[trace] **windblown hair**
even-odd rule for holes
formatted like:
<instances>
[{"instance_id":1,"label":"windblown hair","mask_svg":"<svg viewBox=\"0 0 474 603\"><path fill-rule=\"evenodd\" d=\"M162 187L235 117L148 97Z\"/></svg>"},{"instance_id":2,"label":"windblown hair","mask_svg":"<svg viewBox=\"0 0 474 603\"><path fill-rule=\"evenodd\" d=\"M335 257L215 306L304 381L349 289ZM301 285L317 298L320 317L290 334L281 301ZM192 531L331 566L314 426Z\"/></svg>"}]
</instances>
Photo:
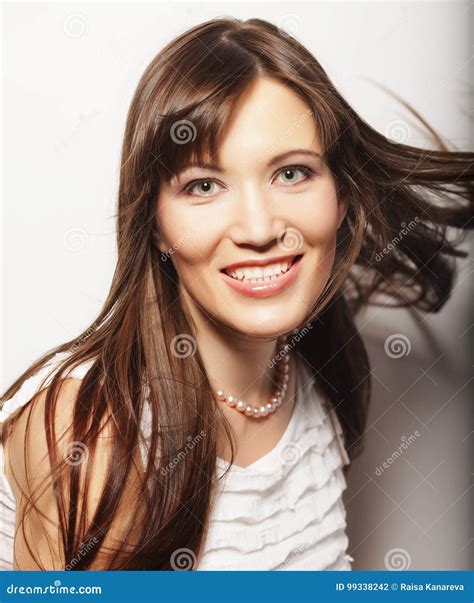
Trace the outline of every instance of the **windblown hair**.
<instances>
[{"instance_id":1,"label":"windblown hair","mask_svg":"<svg viewBox=\"0 0 474 603\"><path fill-rule=\"evenodd\" d=\"M200 554L216 487L217 427L222 423L230 440L230 431L216 402L199 351L180 359L171 352L172 339L181 334L196 334L180 303L176 268L158 250L156 239L160 227L156 210L161 186L192 159L203 160L217 155L230 113L241 93L258 77L267 76L281 81L305 101L316 124L324 161L334 175L338 196L349 194L349 208L338 233L333 270L324 290L299 326L312 320L314 327L294 347L313 370L317 381L342 424L347 451L352 460L361 452L370 396L370 367L365 347L353 318L367 304L415 307L424 312L438 312L450 296L455 278L455 258L467 255L457 247L472 224L474 153L450 150L437 133L406 103L434 139L436 150L417 148L388 139L365 122L340 95L317 60L297 40L265 20L224 18L201 23L173 40L154 58L139 81L128 113L122 151L117 219L118 258L111 288L100 314L82 334L45 354L18 378L5 393L1 401L11 398L23 383L58 352L70 352L51 382L46 399L45 426L59 514L66 566L76 557L81 543L98 542L71 569L90 569L118 510L132 462L130 453L141 446L140 422L143 415L147 387L151 422L151 436L138 499L147 519L134 526L139 535L136 544L112 551L105 569L170 570L173 552L185 548ZM73 367L87 360L94 360L78 390L70 433L71 441L82 442L92 452L88 462L73 465L61 459L51 426L59 385ZM109 421L114 431L112 459L95 514L87 523L82 503L95 442L105 421ZM200 432L206 433L182 458L173 471L160 471ZM191 139L185 144L176 144L176 137L188 134L182 128L191 128ZM387 253L386 248L396 238L398 243Z\"/></svg>"}]
</instances>

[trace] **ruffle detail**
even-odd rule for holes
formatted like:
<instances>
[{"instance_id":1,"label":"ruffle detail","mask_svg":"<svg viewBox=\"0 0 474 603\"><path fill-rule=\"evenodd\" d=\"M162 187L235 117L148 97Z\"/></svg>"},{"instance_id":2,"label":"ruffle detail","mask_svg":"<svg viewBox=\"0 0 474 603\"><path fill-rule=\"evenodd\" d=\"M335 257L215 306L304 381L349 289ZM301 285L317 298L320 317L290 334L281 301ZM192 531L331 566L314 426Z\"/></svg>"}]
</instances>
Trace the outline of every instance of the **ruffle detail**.
<instances>
[{"instance_id":1,"label":"ruffle detail","mask_svg":"<svg viewBox=\"0 0 474 603\"><path fill-rule=\"evenodd\" d=\"M355 560L352 556L346 553L341 553L337 558L334 563L328 565L325 569L330 571L335 570L344 571L348 571L352 570L351 563Z\"/></svg>"},{"instance_id":2,"label":"ruffle detail","mask_svg":"<svg viewBox=\"0 0 474 603\"><path fill-rule=\"evenodd\" d=\"M342 467L349 460L343 445L343 432L335 412L330 410L317 390L313 387L314 381L302 363L298 378L307 387L298 387L295 408L295 418L274 449L247 467L238 467L218 458L216 470L221 478L218 495L211 516L203 554L196 569L205 570L272 570L277 569L322 570L327 567L351 569L346 553L348 539L346 532L346 512L341 495L347 486Z\"/></svg>"},{"instance_id":3,"label":"ruffle detail","mask_svg":"<svg viewBox=\"0 0 474 603\"><path fill-rule=\"evenodd\" d=\"M253 490L260 491L269 489L282 480L299 467L307 464L305 457L309 454L317 454L314 460L317 465L313 472L315 480L327 480L328 475L337 467L342 466L343 462L334 432L323 417L318 419L318 424L308 428L298 435L294 434L280 441L270 454L265 456L265 466L257 465L261 459L255 463L245 468L232 465L224 476L224 470L230 465L218 458L219 476L226 484L226 488L231 491L246 490ZM288 452L288 459L285 458ZM232 482L229 480L232 475ZM303 421L307 420L303 417Z\"/></svg>"},{"instance_id":4,"label":"ruffle detail","mask_svg":"<svg viewBox=\"0 0 474 603\"><path fill-rule=\"evenodd\" d=\"M293 507L309 493L324 492L335 488L341 491L346 488L346 481L341 470L341 462L334 439L322 454L316 447L309 448L296 465L282 467L278 474L252 475L247 476L241 473L227 475L220 486L220 495L225 494L226 504L222 505L219 498L216 504L214 513L216 518L226 521L264 519L283 506Z\"/></svg>"},{"instance_id":5,"label":"ruffle detail","mask_svg":"<svg viewBox=\"0 0 474 603\"><path fill-rule=\"evenodd\" d=\"M302 547L288 554L283 562L271 568L274 570L292 570L296 571L305 570L325 570L332 566L338 564L348 545L348 538L345 531L345 522L317 541L311 546Z\"/></svg>"},{"instance_id":6,"label":"ruffle detail","mask_svg":"<svg viewBox=\"0 0 474 603\"><path fill-rule=\"evenodd\" d=\"M326 515L334 510L333 506L338 504L345 485L341 472L336 472L331 478L329 482L323 489L307 491L306 496L295 506L289 506L281 500L268 500L264 499L255 501L261 507L259 517L253 517L235 510L229 512L232 503L226 499L219 509L215 509L209 524L209 539L206 546L211 549L221 547L226 543L228 547L247 553L263 546L262 534L265 534L267 544L280 542L295 533L301 532L314 522L321 523ZM345 520L345 512L343 507L338 509L341 520ZM254 501L248 506L254 507ZM277 507L279 502L284 506Z\"/></svg>"},{"instance_id":7,"label":"ruffle detail","mask_svg":"<svg viewBox=\"0 0 474 603\"><path fill-rule=\"evenodd\" d=\"M327 404L317 390L313 388L315 379L301 361L297 366L297 391L294 411L287 429L275 447L268 453L247 467L241 467L237 465L231 465L228 472L236 475L243 474L246 485L252 480L252 476L257 476L257 485L260 489L260 482L263 475L277 481L282 478L291 466L293 456L299 459L307 452L309 448L315 446L316 450L323 451L334 437L337 443L337 454L341 459L341 464L345 465L350 462L344 444L344 438L342 428L335 411L329 409ZM217 457L217 465L220 477L229 466L229 462ZM287 463L285 456L289 457Z\"/></svg>"},{"instance_id":8,"label":"ruffle detail","mask_svg":"<svg viewBox=\"0 0 474 603\"><path fill-rule=\"evenodd\" d=\"M340 555L345 553L349 541L345 532L346 524L342 501L338 498L321 521L315 519L300 529L293 530L288 537L283 538L278 528L282 524L276 522L272 530L263 530L256 524L252 530L241 531L241 536L236 540L220 526L218 528L219 538L213 537L212 531L209 532L205 547L205 552L199 562L197 569L257 570L300 569L321 570L335 562Z\"/></svg>"}]
</instances>

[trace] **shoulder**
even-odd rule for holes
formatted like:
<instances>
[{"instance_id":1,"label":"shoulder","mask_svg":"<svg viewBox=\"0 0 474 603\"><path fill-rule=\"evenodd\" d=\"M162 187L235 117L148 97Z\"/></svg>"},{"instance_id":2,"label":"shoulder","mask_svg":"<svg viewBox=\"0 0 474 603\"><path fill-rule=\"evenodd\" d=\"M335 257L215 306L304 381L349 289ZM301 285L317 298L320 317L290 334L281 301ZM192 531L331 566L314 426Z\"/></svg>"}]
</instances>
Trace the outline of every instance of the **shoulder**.
<instances>
[{"instance_id":1,"label":"shoulder","mask_svg":"<svg viewBox=\"0 0 474 603\"><path fill-rule=\"evenodd\" d=\"M5 400L0 411L0 424L2 441L5 451L5 464L4 471L16 495L16 486L14 477L21 475L26 460L39 462L39 452L44 450L46 439L45 423L46 399L50 384L61 363L69 356L69 352L61 352L56 354L23 381L13 396ZM57 401L54 407L52 426L62 433L71 425L76 398L84 376L91 365L93 361L88 361L80 364L70 370L66 377L59 380L57 392ZM31 439L27 439L28 426L33 425L33 433ZM32 454L32 459L25 458L30 446ZM11 468L12 464L17 468L14 475ZM38 447L33 455L34 446Z\"/></svg>"},{"instance_id":2,"label":"shoulder","mask_svg":"<svg viewBox=\"0 0 474 603\"><path fill-rule=\"evenodd\" d=\"M5 473L10 484L16 500L19 501L27 485L30 491L33 479L27 480L27 474L34 477L34 482L50 473L47 432L45 422L47 393L49 388L45 387L39 391L23 405L18 408L4 424ZM56 435L56 439L60 439L72 423L75 402L82 380L75 378L69 378L60 382L57 397L52 423Z\"/></svg>"},{"instance_id":3,"label":"shoulder","mask_svg":"<svg viewBox=\"0 0 474 603\"><path fill-rule=\"evenodd\" d=\"M55 403L49 408L47 397L50 386L39 390L15 417L5 444L5 473L13 491L17 508L17 523L21 519L21 529L17 530L14 544L15 562L14 569L64 569L66 563L62 543L62 535L71 502L69 488L72 471L79 474L79 489L76 500L86 521L86 525L90 525L108 483L110 468L113 462L114 443L119 439L109 413L105 414L93 442L75 441L72 435L75 409L82 378L67 378L59 381ZM141 489L141 469L137 456L133 455L135 463L124 482L123 490L131 495ZM108 546L121 539L125 531L123 518L130 514L119 503L119 511L106 540ZM55 484L53 478L52 450L65 470L58 473L62 478ZM100 548L96 569L106 569L107 556ZM63 501L65 514L63 516L59 503Z\"/></svg>"},{"instance_id":4,"label":"shoulder","mask_svg":"<svg viewBox=\"0 0 474 603\"><path fill-rule=\"evenodd\" d=\"M58 539L59 516L55 498L54 488L50 485L52 472L49 454L48 430L45 426L46 396L49 388L46 387L37 392L28 402L17 409L4 426L7 431L4 444L4 471L13 493L16 502L17 524L22 526L15 534L14 552L15 560L14 569L42 569L42 565L51 569L59 569L62 565L61 555L45 551L39 543ZM81 381L77 379L67 379L60 382L56 405L51 423L54 428L56 442L71 424L74 404ZM25 521L19 522L28 508L28 515ZM30 552L31 548L36 549L33 557ZM30 505L34 500L34 508Z\"/></svg>"}]
</instances>

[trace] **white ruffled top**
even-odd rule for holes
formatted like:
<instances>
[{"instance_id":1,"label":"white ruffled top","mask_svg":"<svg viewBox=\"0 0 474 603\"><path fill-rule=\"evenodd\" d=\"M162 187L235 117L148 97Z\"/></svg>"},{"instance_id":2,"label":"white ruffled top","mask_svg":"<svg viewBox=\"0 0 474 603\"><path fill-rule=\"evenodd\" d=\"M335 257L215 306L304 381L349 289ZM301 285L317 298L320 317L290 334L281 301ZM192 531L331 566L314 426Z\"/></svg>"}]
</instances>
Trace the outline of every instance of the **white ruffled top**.
<instances>
[{"instance_id":1,"label":"white ruffled top","mask_svg":"<svg viewBox=\"0 0 474 603\"><path fill-rule=\"evenodd\" d=\"M325 402L314 386L314 376L298 357L297 364L295 407L286 430L275 448L250 465L244 468L233 465L221 481L201 556L195 570L350 570L353 558L347 554L346 513L342 498L346 483L342 469L349 461L344 445L343 433L335 411L330 412ZM7 570L13 569L13 544L15 528L15 498L5 474L3 447L0 441L0 569ZM0 413L0 427L11 414L29 402L38 391L45 376L44 388L51 382L54 366L68 356L68 351L57 354L34 375L27 380L13 397L6 401ZM92 359L72 369L68 376L82 379L93 364ZM143 414L142 427L145 439L149 433L149 413ZM220 476L229 464L222 459L218 459L216 469Z\"/></svg>"}]
</instances>

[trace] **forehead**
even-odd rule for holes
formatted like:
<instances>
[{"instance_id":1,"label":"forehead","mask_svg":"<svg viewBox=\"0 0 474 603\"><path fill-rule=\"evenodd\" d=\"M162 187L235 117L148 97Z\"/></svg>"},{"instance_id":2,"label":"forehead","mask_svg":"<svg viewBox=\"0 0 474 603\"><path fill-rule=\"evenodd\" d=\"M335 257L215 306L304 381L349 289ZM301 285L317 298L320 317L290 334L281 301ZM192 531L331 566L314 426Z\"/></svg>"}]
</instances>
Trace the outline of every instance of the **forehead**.
<instances>
[{"instance_id":1,"label":"forehead","mask_svg":"<svg viewBox=\"0 0 474 603\"><path fill-rule=\"evenodd\" d=\"M260 160L267 163L272 157L295 148L305 148L321 153L320 144L313 112L309 105L302 97L286 84L274 79L265 77L251 81L238 96L228 98L225 106L214 107L214 112L209 111L212 107L200 106L197 114L190 116L194 135L188 144L166 144L160 157L167 165L161 176L166 183L183 172L190 164L205 163L227 166L243 165Z\"/></svg>"},{"instance_id":2,"label":"forehead","mask_svg":"<svg viewBox=\"0 0 474 603\"><path fill-rule=\"evenodd\" d=\"M235 104L227 124L219 151L223 158L230 158L236 154L242 157L259 154L269 158L292 148L309 148L319 151L319 143L311 108L300 96L289 87L278 81L267 78L259 78L244 91Z\"/></svg>"}]
</instances>

